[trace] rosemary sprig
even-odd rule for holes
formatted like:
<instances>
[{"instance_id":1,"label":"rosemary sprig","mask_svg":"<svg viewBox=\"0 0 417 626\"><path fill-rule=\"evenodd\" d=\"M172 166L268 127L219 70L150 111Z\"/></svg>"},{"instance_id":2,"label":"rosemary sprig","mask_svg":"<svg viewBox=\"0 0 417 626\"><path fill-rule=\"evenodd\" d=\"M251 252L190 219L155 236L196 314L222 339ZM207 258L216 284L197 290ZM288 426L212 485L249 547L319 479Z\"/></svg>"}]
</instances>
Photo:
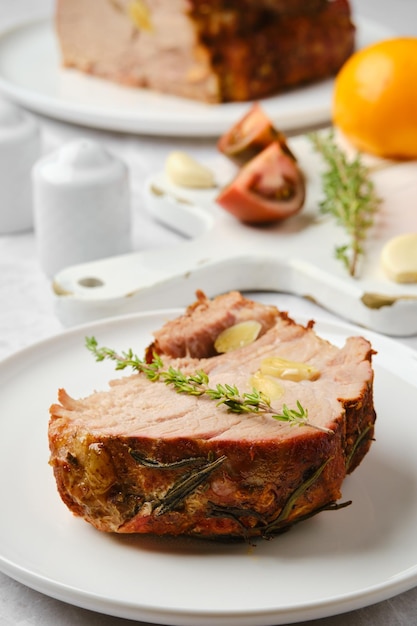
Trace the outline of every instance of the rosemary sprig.
<instances>
[{"instance_id":1,"label":"rosemary sprig","mask_svg":"<svg viewBox=\"0 0 417 626\"><path fill-rule=\"evenodd\" d=\"M187 375L171 366L167 370L163 370L163 363L159 355L154 355L152 363L148 363L141 359L130 350L119 354L113 350L106 347L99 347L95 337L86 337L85 344L88 350L92 352L97 361L108 359L116 361L116 370L122 370L128 367L143 374L153 382L159 381L173 387L177 393L184 393L188 395L200 396L204 395L217 402L216 406L225 405L229 412L241 414L246 413L268 414L276 420L286 422L291 425L306 426L328 433L334 434L332 430L308 422L308 410L297 400L297 409L290 409L284 404L281 413L275 413L267 395L255 389L250 393L241 394L236 386L217 384L215 388L209 387L209 376L202 370L198 370L191 375Z\"/></svg>"},{"instance_id":2,"label":"rosemary sprig","mask_svg":"<svg viewBox=\"0 0 417 626\"><path fill-rule=\"evenodd\" d=\"M326 135L312 132L309 136L315 150L321 154L328 168L322 175L322 186L325 198L320 202L320 209L322 213L332 215L338 224L345 229L349 238L348 243L335 248L336 258L342 261L351 276L356 277L359 258L364 254L364 244L367 234L374 221L374 215L378 208L381 201L375 193L374 185L369 176L369 171L362 161L361 155L357 154L353 160L349 161L344 151L338 147L334 139L334 134L332 130Z\"/></svg>"},{"instance_id":3,"label":"rosemary sprig","mask_svg":"<svg viewBox=\"0 0 417 626\"><path fill-rule=\"evenodd\" d=\"M351 450L349 454L346 459L346 469L347 473L349 473L352 461L358 449L365 440L367 441L366 436L373 427L373 423L369 423L364 429L364 430L359 433L357 438L353 445Z\"/></svg>"},{"instance_id":4,"label":"rosemary sprig","mask_svg":"<svg viewBox=\"0 0 417 626\"><path fill-rule=\"evenodd\" d=\"M168 490L161 500L155 503L154 508L156 515L161 515L169 511L174 510L182 503L185 498L196 490L214 471L218 467L225 461L227 457L223 455L212 461L208 462L199 469L194 469L180 477Z\"/></svg>"}]
</instances>

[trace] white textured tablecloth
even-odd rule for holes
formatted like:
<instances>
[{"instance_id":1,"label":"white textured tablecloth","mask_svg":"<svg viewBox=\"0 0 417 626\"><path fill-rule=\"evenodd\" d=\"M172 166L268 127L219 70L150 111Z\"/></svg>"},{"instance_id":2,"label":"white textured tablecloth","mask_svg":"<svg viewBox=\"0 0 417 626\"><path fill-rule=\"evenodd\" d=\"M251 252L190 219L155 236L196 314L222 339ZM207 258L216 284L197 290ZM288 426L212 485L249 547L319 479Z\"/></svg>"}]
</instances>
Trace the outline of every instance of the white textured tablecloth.
<instances>
[{"instance_id":1,"label":"white textured tablecloth","mask_svg":"<svg viewBox=\"0 0 417 626\"><path fill-rule=\"evenodd\" d=\"M50 282L38 266L34 233L28 233L12 236L0 236L0 360L32 343L62 331L61 324L55 316ZM214 142L210 140L178 140L142 137L84 129L37 116L42 129L43 149L47 152L61 145L70 138L84 136L95 138L127 162L131 171L134 212L134 245L138 250L175 243L179 237L153 222L143 210L142 183L147 175L160 169L169 151L175 148L186 149L192 148L194 154L204 157L213 152ZM0 573L0 626L119 626L138 623L90 612L52 599L25 587ZM385 602L347 614L314 621L308 624L319 626L408 626L417 624L417 588ZM364 16L378 21L403 34L417 35L417 0L356 0L353 7ZM50 14L54 3L50 0L0 0L0 29L22 19ZM308 302L286 295L278 295L278 305L296 315L309 315L331 320L336 318ZM407 344L417 349L417 337L402 340ZM6 507L8 503L1 501L1 506Z\"/></svg>"}]
</instances>

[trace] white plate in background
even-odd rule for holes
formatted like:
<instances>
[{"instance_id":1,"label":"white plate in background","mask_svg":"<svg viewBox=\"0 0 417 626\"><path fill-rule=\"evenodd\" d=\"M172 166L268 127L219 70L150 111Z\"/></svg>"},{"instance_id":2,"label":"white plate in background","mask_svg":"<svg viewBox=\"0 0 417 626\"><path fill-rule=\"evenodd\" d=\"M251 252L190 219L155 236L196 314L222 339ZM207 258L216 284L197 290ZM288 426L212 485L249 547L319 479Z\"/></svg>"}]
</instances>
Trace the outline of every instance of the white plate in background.
<instances>
[{"instance_id":1,"label":"white plate in background","mask_svg":"<svg viewBox=\"0 0 417 626\"><path fill-rule=\"evenodd\" d=\"M0 37L0 92L33 111L61 120L97 128L150 135L202 137L217 136L223 133L245 113L249 103L232 103L211 105L140 89L121 86L75 71L61 68L59 48L51 19L23 24L5 32ZM262 100L262 106L273 121L284 131L293 131L329 122L333 80L329 79L315 84ZM357 25L357 47L361 48L375 41L393 35L385 27L359 17L354 20Z\"/></svg>"}]
</instances>

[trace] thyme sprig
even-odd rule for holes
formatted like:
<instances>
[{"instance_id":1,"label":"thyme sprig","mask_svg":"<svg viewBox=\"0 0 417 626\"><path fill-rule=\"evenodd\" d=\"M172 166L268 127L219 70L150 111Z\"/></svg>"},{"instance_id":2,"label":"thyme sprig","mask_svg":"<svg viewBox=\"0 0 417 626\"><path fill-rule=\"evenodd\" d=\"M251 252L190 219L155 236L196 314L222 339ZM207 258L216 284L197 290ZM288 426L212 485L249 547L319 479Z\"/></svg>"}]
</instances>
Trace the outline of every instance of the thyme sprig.
<instances>
[{"instance_id":1,"label":"thyme sprig","mask_svg":"<svg viewBox=\"0 0 417 626\"><path fill-rule=\"evenodd\" d=\"M322 175L322 186L324 198L320 203L320 209L323 214L328 214L334 217L338 225L345 229L349 238L348 243L335 248L336 259L341 260L352 277L357 276L357 268L360 257L364 255L364 245L368 231L374 223L374 215L378 208L381 201L377 195L367 167L365 166L359 153L350 161L345 152L336 144L332 130L326 135L319 133L313 133L309 135L310 139L315 150L321 154L328 168Z\"/></svg>"},{"instance_id":2,"label":"thyme sprig","mask_svg":"<svg viewBox=\"0 0 417 626\"><path fill-rule=\"evenodd\" d=\"M252 393L245 393L241 394L236 386L227 384L218 384L213 388L209 386L209 378L206 372L198 370L191 375L187 375L171 366L165 371L162 359L158 355L154 354L152 362L148 363L140 358L130 349L126 352L118 353L108 347L99 347L95 337L85 337L85 344L87 348L94 356L98 362L108 359L116 362L116 370L123 370L129 367L143 374L153 382L159 381L173 387L177 393L184 393L188 395L200 396L204 395L216 402L216 406L226 405L228 412L240 414L246 413L267 414L279 421L286 422L291 425L306 426L328 433L334 432L330 429L308 422L308 410L297 400L297 409L290 409L284 404L280 413L275 412L267 395L253 388Z\"/></svg>"}]
</instances>

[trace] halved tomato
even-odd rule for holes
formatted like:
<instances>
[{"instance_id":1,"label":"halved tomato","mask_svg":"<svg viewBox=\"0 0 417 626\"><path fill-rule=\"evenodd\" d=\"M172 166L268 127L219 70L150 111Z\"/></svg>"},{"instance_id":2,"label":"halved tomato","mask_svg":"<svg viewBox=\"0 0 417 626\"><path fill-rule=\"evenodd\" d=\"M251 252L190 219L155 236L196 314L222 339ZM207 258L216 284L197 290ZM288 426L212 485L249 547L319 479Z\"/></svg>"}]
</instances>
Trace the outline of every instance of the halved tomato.
<instances>
[{"instance_id":1,"label":"halved tomato","mask_svg":"<svg viewBox=\"0 0 417 626\"><path fill-rule=\"evenodd\" d=\"M278 143L274 142L241 168L234 180L222 190L216 200L222 207L243 222L252 223L260 223L271 222L284 219L300 211L304 203L305 197L305 183L303 174L295 160L284 152Z\"/></svg>"},{"instance_id":2,"label":"halved tomato","mask_svg":"<svg viewBox=\"0 0 417 626\"><path fill-rule=\"evenodd\" d=\"M275 128L270 120L258 103L254 103L247 113L235 124L226 133L221 136L217 144L218 150L233 161L240 166L246 163L262 151L273 142L278 142L284 153L295 158L288 146L284 134Z\"/></svg>"}]
</instances>

